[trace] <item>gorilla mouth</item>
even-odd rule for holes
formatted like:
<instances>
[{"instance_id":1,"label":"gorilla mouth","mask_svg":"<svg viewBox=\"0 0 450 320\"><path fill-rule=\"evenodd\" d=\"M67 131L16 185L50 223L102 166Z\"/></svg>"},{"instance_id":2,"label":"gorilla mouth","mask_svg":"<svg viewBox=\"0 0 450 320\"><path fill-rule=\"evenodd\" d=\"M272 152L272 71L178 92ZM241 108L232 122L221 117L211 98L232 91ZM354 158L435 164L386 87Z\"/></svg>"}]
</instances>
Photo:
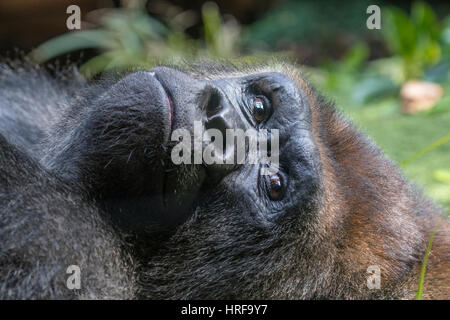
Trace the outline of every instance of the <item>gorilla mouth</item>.
<instances>
[{"instance_id":1,"label":"gorilla mouth","mask_svg":"<svg viewBox=\"0 0 450 320\"><path fill-rule=\"evenodd\" d=\"M153 209L158 208L158 215L153 214L150 218L152 226L156 229L160 227L165 230L171 226L178 224L187 218L195 205L201 186L202 188L204 177L204 168L200 165L191 166L181 165L176 165L171 158L171 152L173 145L171 141L172 132L178 123L176 118L177 112L176 97L177 91L167 81L166 77L170 77L164 70L150 70L148 72L154 80L151 90L159 91L158 101L161 108L156 108L151 112L160 112L164 113L164 121L167 121L163 135L169 139L161 143L163 151L158 158L161 164L154 168L157 172L160 180L156 183L153 183L154 186L159 185L159 189L150 191L151 196L157 194L156 201L151 201L150 205ZM179 105L181 115L183 112L182 105ZM158 135L162 133L158 131L154 134ZM155 104L152 100L150 104ZM179 122L183 123L182 118Z\"/></svg>"},{"instance_id":2,"label":"gorilla mouth","mask_svg":"<svg viewBox=\"0 0 450 320\"><path fill-rule=\"evenodd\" d=\"M158 77L156 73L157 72L150 72L150 73L158 82L162 88L167 98L170 113L169 114L169 137L172 132L174 119L174 106L173 99L168 88L166 87ZM164 168L164 172L162 184L162 200L163 206L167 208L168 206L168 194L170 193L168 189L168 185L169 173L166 168Z\"/></svg>"}]
</instances>

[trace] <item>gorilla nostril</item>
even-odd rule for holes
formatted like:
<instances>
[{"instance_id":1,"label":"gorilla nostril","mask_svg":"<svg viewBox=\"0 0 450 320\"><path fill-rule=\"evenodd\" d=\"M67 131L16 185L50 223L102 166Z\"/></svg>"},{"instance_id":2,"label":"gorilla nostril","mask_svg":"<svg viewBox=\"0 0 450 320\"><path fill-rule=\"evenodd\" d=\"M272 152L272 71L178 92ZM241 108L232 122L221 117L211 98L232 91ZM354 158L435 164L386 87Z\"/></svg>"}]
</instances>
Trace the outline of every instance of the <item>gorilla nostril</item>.
<instances>
[{"instance_id":1,"label":"gorilla nostril","mask_svg":"<svg viewBox=\"0 0 450 320\"><path fill-rule=\"evenodd\" d=\"M225 142L226 134L226 129L228 129L228 125L224 115L226 112L223 102L221 93L215 88L209 88L208 96L207 101L205 108L206 119L205 124L205 129L215 129L219 131L222 135L222 139L223 143L222 146L217 145L217 142L215 143L216 147L222 147L222 151L225 152L226 148L226 140Z\"/></svg>"},{"instance_id":2,"label":"gorilla nostril","mask_svg":"<svg viewBox=\"0 0 450 320\"><path fill-rule=\"evenodd\" d=\"M222 117L218 116L210 118L209 118L205 124L205 128L206 130L211 129L216 129L220 131L223 135L225 135L227 127Z\"/></svg>"},{"instance_id":3,"label":"gorilla nostril","mask_svg":"<svg viewBox=\"0 0 450 320\"><path fill-rule=\"evenodd\" d=\"M207 118L210 118L219 113L220 113L221 109L222 109L220 93L215 89L213 89L210 93L207 104L206 105L206 114Z\"/></svg>"},{"instance_id":4,"label":"gorilla nostril","mask_svg":"<svg viewBox=\"0 0 450 320\"><path fill-rule=\"evenodd\" d=\"M226 150L226 132L227 126L223 118L219 116L214 116L211 118L209 118L205 124L205 128L206 130L211 129L215 129L219 130L222 134L222 151L225 152Z\"/></svg>"}]
</instances>

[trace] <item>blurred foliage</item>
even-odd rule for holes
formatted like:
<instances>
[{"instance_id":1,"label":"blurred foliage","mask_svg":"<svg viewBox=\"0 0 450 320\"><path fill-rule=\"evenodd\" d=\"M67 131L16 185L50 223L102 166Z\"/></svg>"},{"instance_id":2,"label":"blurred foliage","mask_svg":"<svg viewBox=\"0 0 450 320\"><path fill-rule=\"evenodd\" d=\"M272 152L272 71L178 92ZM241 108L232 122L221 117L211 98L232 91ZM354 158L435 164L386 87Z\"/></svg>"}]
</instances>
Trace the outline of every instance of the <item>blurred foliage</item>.
<instances>
[{"instance_id":1,"label":"blurred foliage","mask_svg":"<svg viewBox=\"0 0 450 320\"><path fill-rule=\"evenodd\" d=\"M450 184L450 169L438 169L433 172L433 176L435 180L441 182Z\"/></svg>"},{"instance_id":2,"label":"blurred foliage","mask_svg":"<svg viewBox=\"0 0 450 320\"><path fill-rule=\"evenodd\" d=\"M341 97L346 96L346 100L341 102L346 104L353 103L363 103L375 98L379 99L386 96L390 96L398 91L399 87L388 77L371 70L367 70L369 52L366 44L362 42L353 46L340 60L336 62L328 60L322 63L319 69L309 69L311 76L327 94L336 98L337 96Z\"/></svg>"},{"instance_id":3,"label":"blurred foliage","mask_svg":"<svg viewBox=\"0 0 450 320\"><path fill-rule=\"evenodd\" d=\"M368 0L350 0L345 2L345 6L340 0L329 0L318 3L316 0L289 0L283 2L277 7L272 10L261 19L250 26L245 35L244 43L247 48L251 50L270 50L281 48L287 44L305 42L309 44L316 42L325 47L335 44L338 35L342 37L348 37L354 40L361 39L363 35L369 35L368 29L360 26L365 26L366 22L366 15L360 13L365 13L367 8L372 2ZM331 51L336 48L330 48Z\"/></svg>"},{"instance_id":4,"label":"blurred foliage","mask_svg":"<svg viewBox=\"0 0 450 320\"><path fill-rule=\"evenodd\" d=\"M382 8L382 29L385 43L392 52L390 57L369 61L368 49L364 42L357 43L338 61L327 60L322 62L318 68L306 68L312 81L328 96L337 102L337 105L353 118L356 124L368 131L368 133L387 154L403 167L408 176L425 187L427 192L450 213L450 55L450 15L439 21L430 7L422 2L415 2L412 6L410 15L396 8ZM407 80L416 77L425 80L440 83L444 89L444 97L431 109L414 116L406 116L400 113L398 95L402 84Z\"/></svg>"},{"instance_id":5,"label":"blurred foliage","mask_svg":"<svg viewBox=\"0 0 450 320\"><path fill-rule=\"evenodd\" d=\"M400 166L405 166L417 159L434 150L438 148L444 144L450 141L450 133L433 143L429 145L405 159L400 162Z\"/></svg>"},{"instance_id":6,"label":"blurred foliage","mask_svg":"<svg viewBox=\"0 0 450 320\"><path fill-rule=\"evenodd\" d=\"M450 30L446 29L450 26L447 22L443 23L438 22L435 14L430 6L423 2L415 2L412 6L410 16L398 8L393 7L385 8L383 13L386 17L383 29L384 38L387 45L393 55L390 59L394 62L391 66L396 68L391 68L391 74L398 82L402 83L409 79L423 78L427 68L435 65L443 58L443 54L447 54L450 43L446 36ZM448 75L450 65L447 63L441 66ZM448 54L446 60L450 58Z\"/></svg>"},{"instance_id":7,"label":"blurred foliage","mask_svg":"<svg viewBox=\"0 0 450 320\"><path fill-rule=\"evenodd\" d=\"M113 69L124 69L134 67L150 67L160 63L168 62L175 63L182 60L198 58L231 58L237 56L241 29L236 20L223 21L216 4L212 2L205 3L202 8L202 20L204 28L204 39L196 40L190 38L185 32L190 23L189 15L183 15L183 12L174 17L167 19L162 23L148 15L144 10L144 1L138 1L138 6L132 6L121 9L103 9L92 14L97 27L93 29L67 33L46 42L40 46L31 53L31 58L40 63L66 53L82 49L91 48L98 49L101 53L82 65L80 70L85 76L90 77L102 71Z\"/></svg>"},{"instance_id":8,"label":"blurred foliage","mask_svg":"<svg viewBox=\"0 0 450 320\"><path fill-rule=\"evenodd\" d=\"M422 296L425 279L427 264L428 259L430 254L434 238L437 231L437 229L434 229L429 238L424 256L422 263L421 270L419 276L419 281L417 290L416 295L416 300L423 300Z\"/></svg>"},{"instance_id":9,"label":"blurred foliage","mask_svg":"<svg viewBox=\"0 0 450 320\"><path fill-rule=\"evenodd\" d=\"M223 22L216 4L212 2L207 2L202 8L202 19L204 27L204 34L206 46L206 51L204 55L219 58L226 58L235 57L239 51L240 44L239 43L241 34L241 30L236 20L231 19L226 22Z\"/></svg>"},{"instance_id":10,"label":"blurred foliage","mask_svg":"<svg viewBox=\"0 0 450 320\"><path fill-rule=\"evenodd\" d=\"M412 5L410 17L401 9L393 7L382 8L382 29L385 43L392 53L390 57L368 61L368 50L363 42L355 44L339 61L324 61L318 69L310 69L313 78L319 86L332 96L347 96L345 103L362 105L374 99L380 99L398 95L401 85L410 79L416 78L439 83L446 87L450 87L450 15L439 22L430 6L422 2L416 2ZM436 107L427 112L441 112L450 110L448 93Z\"/></svg>"}]
</instances>

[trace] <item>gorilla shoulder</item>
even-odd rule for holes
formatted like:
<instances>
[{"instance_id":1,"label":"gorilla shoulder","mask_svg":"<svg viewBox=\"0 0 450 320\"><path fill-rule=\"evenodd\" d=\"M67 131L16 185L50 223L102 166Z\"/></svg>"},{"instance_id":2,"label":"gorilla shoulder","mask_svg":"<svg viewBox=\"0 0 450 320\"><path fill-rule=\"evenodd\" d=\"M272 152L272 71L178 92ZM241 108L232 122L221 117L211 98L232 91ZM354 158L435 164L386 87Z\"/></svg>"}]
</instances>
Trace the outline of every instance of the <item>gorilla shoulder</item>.
<instances>
[{"instance_id":1,"label":"gorilla shoulder","mask_svg":"<svg viewBox=\"0 0 450 320\"><path fill-rule=\"evenodd\" d=\"M122 245L120 237L101 219L97 208L91 205L32 159L7 142L0 134L0 263L2 271L0 275L0 299L65 299L69 298L94 299L104 298L115 299L128 299L134 296L134 267L131 259L122 253ZM69 277L68 271L71 265L77 265L82 272L80 290L69 290L66 282Z\"/></svg>"}]
</instances>

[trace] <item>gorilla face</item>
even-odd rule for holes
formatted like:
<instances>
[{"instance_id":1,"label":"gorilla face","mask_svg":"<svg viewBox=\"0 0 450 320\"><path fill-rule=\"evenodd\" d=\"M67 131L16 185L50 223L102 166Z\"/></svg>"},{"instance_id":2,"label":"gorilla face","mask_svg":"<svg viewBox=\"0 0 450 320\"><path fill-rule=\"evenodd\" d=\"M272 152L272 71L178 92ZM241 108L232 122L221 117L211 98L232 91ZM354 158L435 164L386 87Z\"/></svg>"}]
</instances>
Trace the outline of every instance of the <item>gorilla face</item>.
<instances>
[{"instance_id":1,"label":"gorilla face","mask_svg":"<svg viewBox=\"0 0 450 320\"><path fill-rule=\"evenodd\" d=\"M214 164L208 165L203 162L201 168L205 168L206 178L196 200L200 200L212 193L225 195L250 222L265 225L273 223L278 219L290 214L298 215L300 211L311 206L313 198L318 189L320 173L317 148L312 137L311 114L307 98L294 81L281 73L271 72L255 74L240 77L236 76L224 77L212 80L203 80L194 75L189 75L172 69L162 67L153 69L151 73L162 85L169 98L173 116L171 130L182 128L190 131L194 136L193 121L200 121L204 130L217 129L224 139L223 145L211 144L226 153L234 141L226 141L226 129L256 130L265 129L269 132L274 129L279 130L279 148L280 160L278 173L271 175L261 175L262 164L250 164L246 163L239 165ZM187 181L177 181L182 184Z\"/></svg>"},{"instance_id":2,"label":"gorilla face","mask_svg":"<svg viewBox=\"0 0 450 320\"><path fill-rule=\"evenodd\" d=\"M159 66L149 71L130 74L106 88L102 94L89 101L90 106L81 111L69 110L73 117L77 117L78 126L68 127L67 123L62 125L56 133L67 137L58 138L64 143L70 141L69 146L55 147L44 160L47 166L58 171L70 181L81 181L89 187L88 194L93 195L120 224L131 230L146 231L161 231L183 222L204 205L218 207L227 212L234 210L248 224L264 228L289 221L307 220L306 212L313 209L320 184L320 163L317 149L312 135L311 112L306 95L293 80L278 72L256 73L239 77L233 74L216 77L210 74L208 80L198 74ZM226 141L226 129L279 130L279 156L278 173L271 175L261 175L262 164L208 164L204 163L175 165L171 159L171 150L179 141L171 141L171 133L178 129L185 129L194 137L194 121L200 121L203 130L215 129L223 135L224 154L233 142ZM81 154L74 162L73 155Z\"/></svg>"}]
</instances>

